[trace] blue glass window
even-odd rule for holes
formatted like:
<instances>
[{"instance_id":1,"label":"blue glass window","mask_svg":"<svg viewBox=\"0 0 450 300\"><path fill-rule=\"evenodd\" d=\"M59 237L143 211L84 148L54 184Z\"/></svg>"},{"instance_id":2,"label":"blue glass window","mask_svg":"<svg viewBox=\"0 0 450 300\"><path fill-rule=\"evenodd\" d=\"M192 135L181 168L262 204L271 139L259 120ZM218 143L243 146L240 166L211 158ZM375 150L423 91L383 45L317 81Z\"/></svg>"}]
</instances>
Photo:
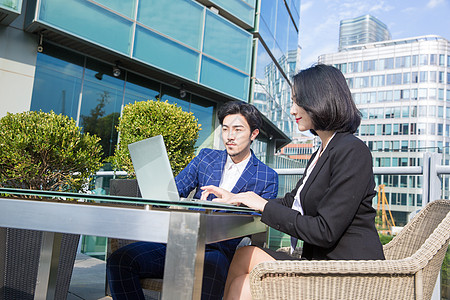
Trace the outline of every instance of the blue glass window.
<instances>
[{"instance_id":1,"label":"blue glass window","mask_svg":"<svg viewBox=\"0 0 450 300\"><path fill-rule=\"evenodd\" d=\"M127 72L127 81L125 87L125 94L123 106L133 102L139 101L156 100L160 98L161 84L152 80L144 78L134 74L135 73Z\"/></svg>"},{"instance_id":2,"label":"blue glass window","mask_svg":"<svg viewBox=\"0 0 450 300\"><path fill-rule=\"evenodd\" d=\"M109 8L129 18L134 19L136 6L135 8L135 6L136 0L96 0L96 1L104 6Z\"/></svg>"},{"instance_id":3,"label":"blue glass window","mask_svg":"<svg viewBox=\"0 0 450 300\"><path fill-rule=\"evenodd\" d=\"M20 13L21 12L22 0L0 0L0 8L4 8L10 10L12 10L18 13Z\"/></svg>"},{"instance_id":4,"label":"blue glass window","mask_svg":"<svg viewBox=\"0 0 450 300\"><path fill-rule=\"evenodd\" d=\"M132 22L126 19L119 17L113 13L87 1L75 0L67 0L63 1L55 0L44 0L41 2L39 19L44 22L70 33L115 50L125 54L129 54L131 42Z\"/></svg>"},{"instance_id":5,"label":"blue glass window","mask_svg":"<svg viewBox=\"0 0 450 300\"><path fill-rule=\"evenodd\" d=\"M192 80L197 81L198 77L198 65L199 55L198 53L175 42L163 37L140 26L137 26L136 31L136 36L134 52L134 57L142 61L158 67L169 72L175 73Z\"/></svg>"},{"instance_id":6,"label":"blue glass window","mask_svg":"<svg viewBox=\"0 0 450 300\"><path fill-rule=\"evenodd\" d=\"M207 12L205 26L205 34L204 39L203 52L219 60L229 64L247 73L250 73L250 65L251 49L252 35L226 20L208 11Z\"/></svg>"},{"instance_id":7,"label":"blue glass window","mask_svg":"<svg viewBox=\"0 0 450 300\"><path fill-rule=\"evenodd\" d=\"M255 11L255 0L212 0L212 2L217 4L218 6L222 7L236 17L240 19L249 25L253 27Z\"/></svg>"},{"instance_id":8,"label":"blue glass window","mask_svg":"<svg viewBox=\"0 0 450 300\"><path fill-rule=\"evenodd\" d=\"M204 56L202 60L202 67L200 79L200 83L213 88L217 89L242 100L247 101L248 97L249 76L245 75L214 60L208 58Z\"/></svg>"},{"instance_id":9,"label":"blue glass window","mask_svg":"<svg viewBox=\"0 0 450 300\"><path fill-rule=\"evenodd\" d=\"M200 45L203 22L203 7L195 2L190 0L172 0L168 1L154 0L140 0L137 21L161 33L184 43L200 51Z\"/></svg>"},{"instance_id":10,"label":"blue glass window","mask_svg":"<svg viewBox=\"0 0 450 300\"><path fill-rule=\"evenodd\" d=\"M30 110L36 111L41 110L45 112L49 112L53 110L56 114L64 114L76 120L80 95L83 70L84 57L74 54L67 56L57 51L50 45L45 45L46 54L38 53L36 65L35 79Z\"/></svg>"}]
</instances>

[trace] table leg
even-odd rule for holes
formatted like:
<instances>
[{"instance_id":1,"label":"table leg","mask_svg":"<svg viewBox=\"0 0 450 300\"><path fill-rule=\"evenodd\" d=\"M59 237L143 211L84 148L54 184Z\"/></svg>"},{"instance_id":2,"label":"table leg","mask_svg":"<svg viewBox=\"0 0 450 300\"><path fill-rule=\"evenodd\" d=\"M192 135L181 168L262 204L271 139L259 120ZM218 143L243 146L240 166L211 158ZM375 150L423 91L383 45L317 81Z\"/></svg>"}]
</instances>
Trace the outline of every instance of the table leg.
<instances>
[{"instance_id":1,"label":"table leg","mask_svg":"<svg viewBox=\"0 0 450 300\"><path fill-rule=\"evenodd\" d=\"M201 299L201 289L203 273L203 269L205 245L206 231L204 227L205 221L205 215L201 213L182 213L172 212L171 214L164 273L164 281L162 293L162 299Z\"/></svg>"},{"instance_id":2,"label":"table leg","mask_svg":"<svg viewBox=\"0 0 450 300\"><path fill-rule=\"evenodd\" d=\"M34 300L53 300L55 297L57 275L60 253L62 235L61 233L43 232L42 234L42 238L37 279Z\"/></svg>"},{"instance_id":3,"label":"table leg","mask_svg":"<svg viewBox=\"0 0 450 300\"><path fill-rule=\"evenodd\" d=\"M6 269L5 271L6 265L6 228L0 228L0 300L4 300L4 291L5 285L4 278L6 278Z\"/></svg>"}]
</instances>

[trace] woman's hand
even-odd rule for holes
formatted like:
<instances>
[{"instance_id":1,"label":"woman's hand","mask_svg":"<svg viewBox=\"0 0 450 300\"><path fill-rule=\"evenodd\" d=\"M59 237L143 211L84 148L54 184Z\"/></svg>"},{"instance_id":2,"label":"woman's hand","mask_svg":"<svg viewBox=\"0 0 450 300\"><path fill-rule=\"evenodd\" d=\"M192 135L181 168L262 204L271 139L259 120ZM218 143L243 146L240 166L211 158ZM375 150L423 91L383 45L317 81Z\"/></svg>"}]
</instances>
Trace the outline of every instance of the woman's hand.
<instances>
[{"instance_id":1,"label":"woman's hand","mask_svg":"<svg viewBox=\"0 0 450 300\"><path fill-rule=\"evenodd\" d=\"M203 191L201 199L205 201L208 195L212 193L218 197L217 199L213 199L213 201L231 204L238 205L243 204L255 210L263 212L265 206L268 201L253 192L247 192L236 194L231 193L225 190L215 186L208 186L200 187Z\"/></svg>"}]
</instances>

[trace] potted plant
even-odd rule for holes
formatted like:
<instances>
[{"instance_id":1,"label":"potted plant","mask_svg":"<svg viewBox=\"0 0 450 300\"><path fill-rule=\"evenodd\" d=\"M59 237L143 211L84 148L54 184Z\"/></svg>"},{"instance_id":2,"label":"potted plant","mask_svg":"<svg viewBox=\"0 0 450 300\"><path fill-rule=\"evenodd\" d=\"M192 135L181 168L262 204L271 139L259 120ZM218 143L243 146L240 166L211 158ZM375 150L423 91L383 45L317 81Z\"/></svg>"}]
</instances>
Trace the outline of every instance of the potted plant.
<instances>
[{"instance_id":1,"label":"potted plant","mask_svg":"<svg viewBox=\"0 0 450 300\"><path fill-rule=\"evenodd\" d=\"M119 134L119 141L114 155L110 160L115 169L126 171L130 180L112 180L110 184L110 194L129 196L140 196L135 178L135 174L128 149L128 144L158 135L162 135L164 140L171 166L175 176L192 160L195 154L195 144L199 135L200 126L192 113L183 111L179 106L166 102L149 100L131 103L125 106L117 127Z\"/></svg>"},{"instance_id":2,"label":"potted plant","mask_svg":"<svg viewBox=\"0 0 450 300\"><path fill-rule=\"evenodd\" d=\"M57 115L52 112L48 113L32 111L15 114L9 113L0 120L0 186L29 189L67 191L80 191L87 182L90 175L95 173L101 167L101 148L98 137L82 132L73 119L63 115ZM1 279L3 289L0 298L11 299L33 299L36 283L42 233L37 231L7 228L1 228L0 233L2 260L0 273L4 272L8 275ZM61 255L58 271L58 279L55 299L66 299L79 239L79 235L63 234L61 245Z\"/></svg>"}]
</instances>

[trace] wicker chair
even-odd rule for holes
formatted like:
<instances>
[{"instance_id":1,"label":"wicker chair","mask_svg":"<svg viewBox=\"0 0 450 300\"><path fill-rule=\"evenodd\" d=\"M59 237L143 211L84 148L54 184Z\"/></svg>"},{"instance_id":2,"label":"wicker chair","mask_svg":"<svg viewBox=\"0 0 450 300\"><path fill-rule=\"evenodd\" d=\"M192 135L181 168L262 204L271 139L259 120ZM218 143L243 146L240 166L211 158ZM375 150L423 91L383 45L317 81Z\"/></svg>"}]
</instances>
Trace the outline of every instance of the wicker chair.
<instances>
[{"instance_id":1,"label":"wicker chair","mask_svg":"<svg viewBox=\"0 0 450 300\"><path fill-rule=\"evenodd\" d=\"M250 273L251 289L253 299L377 299L431 299L436 280L448 246L450 237L450 200L437 200L430 203L415 216L391 242L384 246L385 261L285 261L265 262L257 265Z\"/></svg>"}]
</instances>

